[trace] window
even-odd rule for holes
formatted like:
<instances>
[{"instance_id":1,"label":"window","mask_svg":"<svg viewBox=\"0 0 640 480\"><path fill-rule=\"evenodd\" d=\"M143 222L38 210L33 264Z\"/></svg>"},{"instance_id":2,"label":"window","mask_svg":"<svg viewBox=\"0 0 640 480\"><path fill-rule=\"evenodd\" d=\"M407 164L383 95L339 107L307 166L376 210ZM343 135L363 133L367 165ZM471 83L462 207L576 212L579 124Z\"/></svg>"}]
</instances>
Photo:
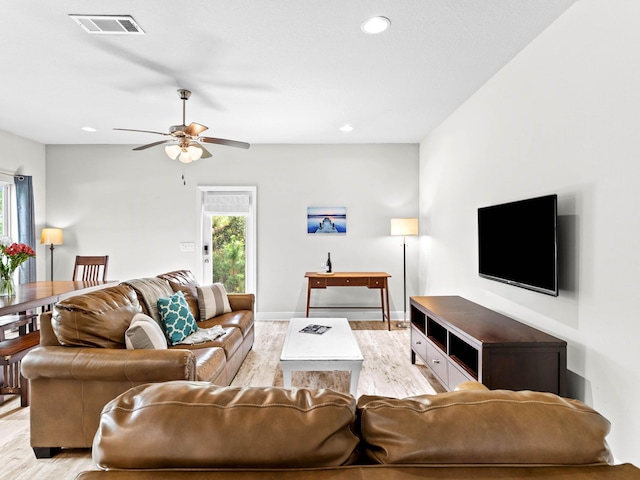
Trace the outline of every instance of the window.
<instances>
[{"instance_id":1,"label":"window","mask_svg":"<svg viewBox=\"0 0 640 480\"><path fill-rule=\"evenodd\" d=\"M11 229L11 192L12 182L9 182L3 179L4 175L0 175L0 237L11 237L12 232Z\"/></svg>"},{"instance_id":2,"label":"window","mask_svg":"<svg viewBox=\"0 0 640 480\"><path fill-rule=\"evenodd\" d=\"M256 187L199 187L201 191L199 210L201 217L202 232L200 236L202 243L202 269L200 277L204 283L222 282L229 293L255 293L256 289Z\"/></svg>"},{"instance_id":3,"label":"window","mask_svg":"<svg viewBox=\"0 0 640 480\"><path fill-rule=\"evenodd\" d=\"M218 215L212 216L211 233L211 261L213 282L221 282L229 293L241 293L246 292L245 272L246 262L246 231L247 219L246 215Z\"/></svg>"}]
</instances>

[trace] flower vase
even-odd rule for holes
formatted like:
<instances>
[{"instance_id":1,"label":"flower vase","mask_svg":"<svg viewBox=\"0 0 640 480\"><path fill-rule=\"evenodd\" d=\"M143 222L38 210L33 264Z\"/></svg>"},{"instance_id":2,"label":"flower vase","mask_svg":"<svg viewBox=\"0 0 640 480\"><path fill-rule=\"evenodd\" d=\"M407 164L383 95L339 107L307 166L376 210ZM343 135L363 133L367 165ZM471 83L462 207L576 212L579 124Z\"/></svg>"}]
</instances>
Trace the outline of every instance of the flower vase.
<instances>
[{"instance_id":1,"label":"flower vase","mask_svg":"<svg viewBox=\"0 0 640 480\"><path fill-rule=\"evenodd\" d=\"M11 297L15 296L15 287L13 278L11 275L7 277L3 276L0 276L0 296L7 297Z\"/></svg>"}]
</instances>

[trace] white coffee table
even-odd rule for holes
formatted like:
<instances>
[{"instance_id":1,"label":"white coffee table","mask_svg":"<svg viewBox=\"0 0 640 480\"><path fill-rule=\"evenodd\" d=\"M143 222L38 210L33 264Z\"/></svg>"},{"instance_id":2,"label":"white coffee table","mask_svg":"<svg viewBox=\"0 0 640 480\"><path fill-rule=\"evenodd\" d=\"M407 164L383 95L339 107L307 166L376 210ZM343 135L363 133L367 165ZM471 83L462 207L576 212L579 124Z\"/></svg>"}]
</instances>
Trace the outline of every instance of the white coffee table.
<instances>
[{"instance_id":1,"label":"white coffee table","mask_svg":"<svg viewBox=\"0 0 640 480\"><path fill-rule=\"evenodd\" d=\"M346 318L291 318L280 360L283 373L284 387L291 388L291 371L350 371L350 395L356 396L359 377L363 359L361 352ZM331 326L324 334L303 333L299 331L309 325Z\"/></svg>"}]
</instances>

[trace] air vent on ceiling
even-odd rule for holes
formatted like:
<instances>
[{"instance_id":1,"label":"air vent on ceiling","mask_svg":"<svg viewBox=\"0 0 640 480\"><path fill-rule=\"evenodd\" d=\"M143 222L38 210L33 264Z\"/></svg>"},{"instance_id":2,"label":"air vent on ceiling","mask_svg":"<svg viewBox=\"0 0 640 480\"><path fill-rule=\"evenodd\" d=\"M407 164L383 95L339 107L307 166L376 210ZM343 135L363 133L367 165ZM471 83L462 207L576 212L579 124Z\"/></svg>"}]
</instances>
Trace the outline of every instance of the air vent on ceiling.
<instances>
[{"instance_id":1,"label":"air vent on ceiling","mask_svg":"<svg viewBox=\"0 0 640 480\"><path fill-rule=\"evenodd\" d=\"M85 15L71 14L68 16L79 25L87 32L93 34L108 34L131 35L144 35L144 32L131 16L127 15Z\"/></svg>"}]
</instances>

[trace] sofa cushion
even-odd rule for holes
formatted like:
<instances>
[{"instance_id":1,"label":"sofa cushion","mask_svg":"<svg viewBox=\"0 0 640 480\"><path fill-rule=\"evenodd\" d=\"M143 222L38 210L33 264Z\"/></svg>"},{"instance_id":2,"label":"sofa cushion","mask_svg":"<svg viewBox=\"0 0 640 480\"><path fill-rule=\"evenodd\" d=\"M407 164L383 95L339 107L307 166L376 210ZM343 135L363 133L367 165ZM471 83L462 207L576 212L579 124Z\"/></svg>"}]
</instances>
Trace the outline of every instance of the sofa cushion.
<instances>
[{"instance_id":1,"label":"sofa cushion","mask_svg":"<svg viewBox=\"0 0 640 480\"><path fill-rule=\"evenodd\" d=\"M166 336L169 341L172 345L176 345L198 329L198 327L195 321L182 292L177 292L166 298L161 298L157 300L158 308Z\"/></svg>"},{"instance_id":2,"label":"sofa cushion","mask_svg":"<svg viewBox=\"0 0 640 480\"><path fill-rule=\"evenodd\" d=\"M190 270L183 269L181 270L177 270L157 275L157 277L180 285L190 285L188 284L198 285L198 281L194 275Z\"/></svg>"},{"instance_id":3,"label":"sofa cushion","mask_svg":"<svg viewBox=\"0 0 640 480\"><path fill-rule=\"evenodd\" d=\"M197 294L200 311L200 317L203 321L222 314L231 312L231 309L227 295L226 289L222 283L214 283L214 284L197 288Z\"/></svg>"},{"instance_id":4,"label":"sofa cushion","mask_svg":"<svg viewBox=\"0 0 640 480\"><path fill-rule=\"evenodd\" d=\"M154 319L143 313L140 313L135 315L125 333L125 342L127 349L167 349L167 340L163 331Z\"/></svg>"},{"instance_id":5,"label":"sofa cushion","mask_svg":"<svg viewBox=\"0 0 640 480\"><path fill-rule=\"evenodd\" d=\"M157 301L160 298L164 298L168 297L174 293L168 281L160 278L142 278L129 280L123 283L133 288L137 295L144 313L150 316L162 326L160 315L158 310Z\"/></svg>"},{"instance_id":6,"label":"sofa cushion","mask_svg":"<svg viewBox=\"0 0 640 480\"><path fill-rule=\"evenodd\" d=\"M251 331L254 322L253 317L253 311L241 310L243 311L234 311L206 320L201 320L198 324L199 328L209 328L218 325L222 326L224 328L229 328L233 327L238 328L241 330L243 336L245 336Z\"/></svg>"},{"instance_id":7,"label":"sofa cushion","mask_svg":"<svg viewBox=\"0 0 640 480\"><path fill-rule=\"evenodd\" d=\"M158 275L159 278L169 281L170 285L174 292L182 291L193 315L197 322L200 318L200 313L196 289L198 282L193 274L190 270L177 270Z\"/></svg>"},{"instance_id":8,"label":"sofa cushion","mask_svg":"<svg viewBox=\"0 0 640 480\"><path fill-rule=\"evenodd\" d=\"M330 390L286 389L274 387L217 387L208 383L178 381L144 385L133 388L108 403L102 411L99 428L93 443L93 461L101 469L136 468L213 468L217 467L282 468L334 466L345 464L351 460L358 441L350 428L355 419L355 400L351 396Z\"/></svg>"},{"instance_id":9,"label":"sofa cushion","mask_svg":"<svg viewBox=\"0 0 640 480\"><path fill-rule=\"evenodd\" d=\"M213 347L211 348L204 348L191 350L195 357L196 363L196 380L205 382L214 383L221 385L228 385L226 374L226 358L223 348Z\"/></svg>"},{"instance_id":10,"label":"sofa cushion","mask_svg":"<svg viewBox=\"0 0 640 480\"><path fill-rule=\"evenodd\" d=\"M527 391L485 390L469 390L401 399L361 396L358 402L361 434L367 455L376 462L390 464L552 464L556 465L606 463L612 460L605 438L609 430L610 423L595 411L577 400L564 399L553 394Z\"/></svg>"},{"instance_id":11,"label":"sofa cushion","mask_svg":"<svg viewBox=\"0 0 640 480\"><path fill-rule=\"evenodd\" d=\"M118 285L93 292L74 296L59 302L54 306L51 323L54 333L62 346L80 346L110 348L125 348L125 333L134 315L141 312L141 308L134 290L126 285Z\"/></svg>"},{"instance_id":12,"label":"sofa cushion","mask_svg":"<svg viewBox=\"0 0 640 480\"><path fill-rule=\"evenodd\" d=\"M188 284L184 285L169 281L169 283L173 291L176 292L181 291L183 294L196 321L200 321L200 310L198 301L197 290L198 284Z\"/></svg>"}]
</instances>

